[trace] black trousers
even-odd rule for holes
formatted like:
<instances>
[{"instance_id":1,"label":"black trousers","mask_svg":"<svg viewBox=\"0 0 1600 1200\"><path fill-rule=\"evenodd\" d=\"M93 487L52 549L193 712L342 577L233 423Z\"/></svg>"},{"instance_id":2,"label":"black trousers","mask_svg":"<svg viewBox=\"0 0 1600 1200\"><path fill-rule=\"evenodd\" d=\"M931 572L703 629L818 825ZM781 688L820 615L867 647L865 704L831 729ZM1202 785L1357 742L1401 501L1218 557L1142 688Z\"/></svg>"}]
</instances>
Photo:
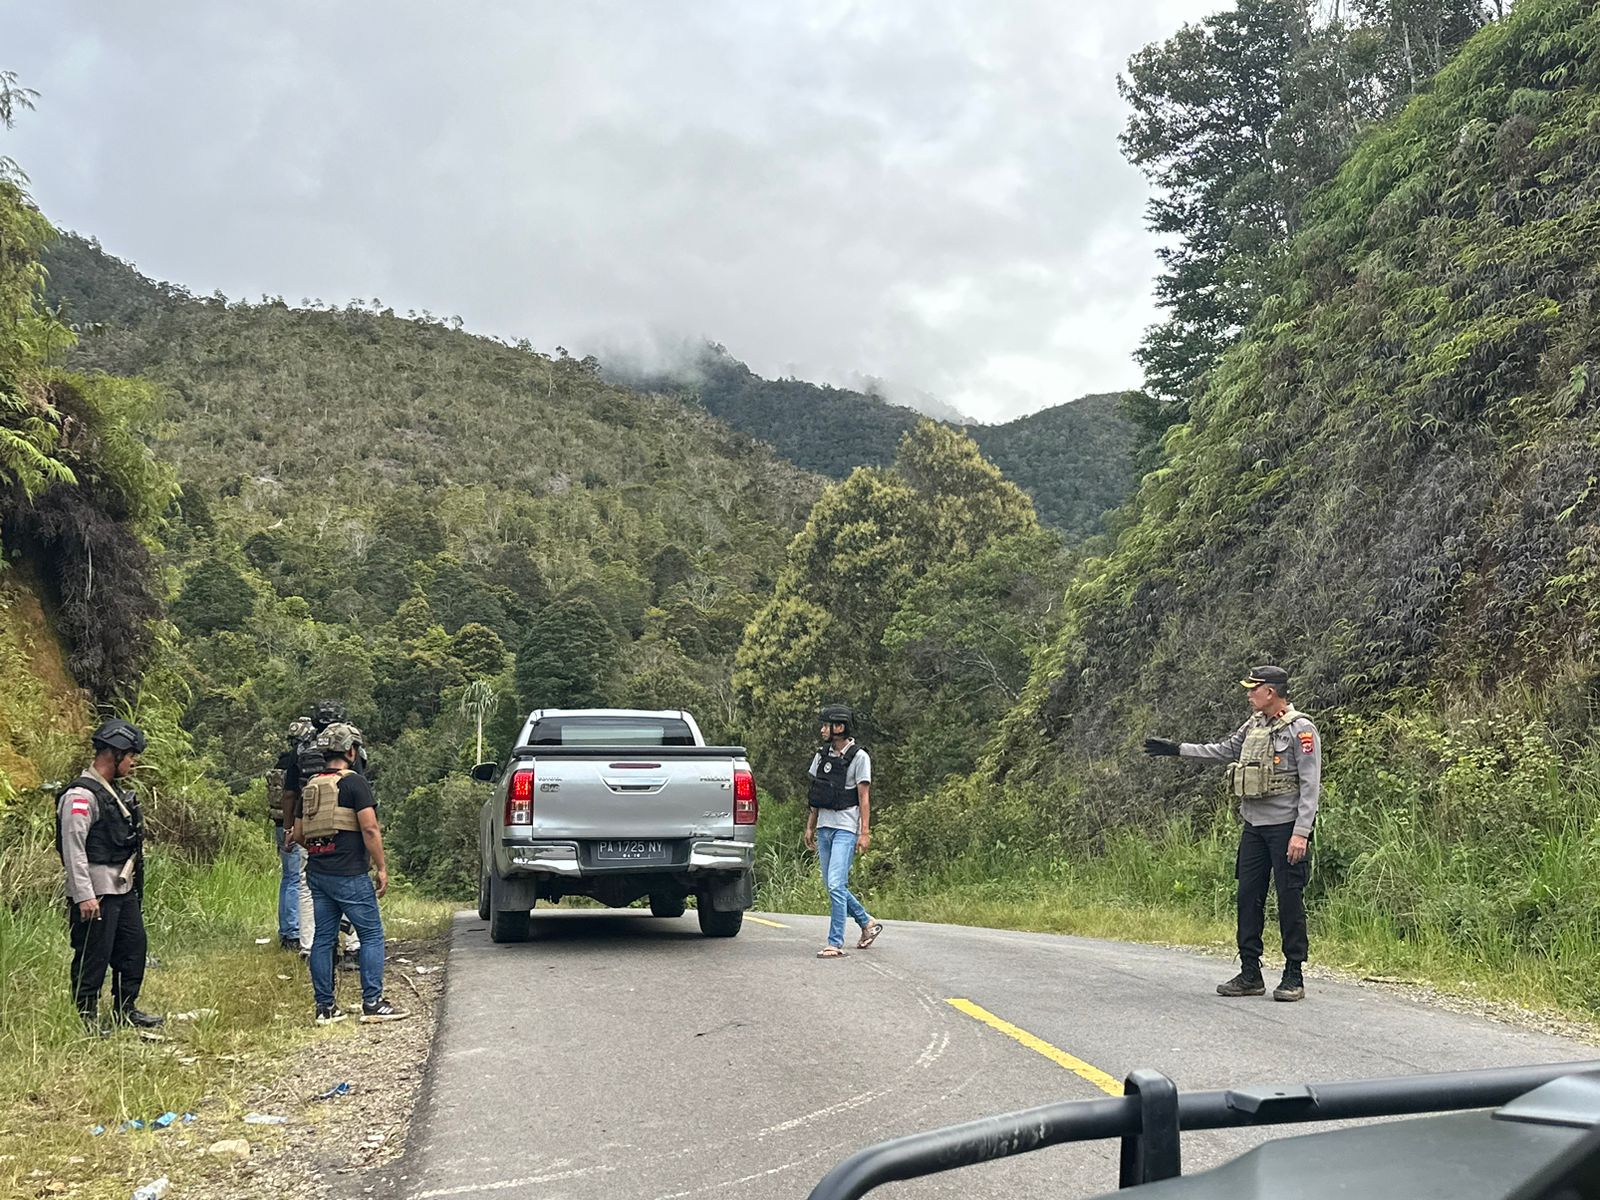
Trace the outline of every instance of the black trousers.
<instances>
[{"instance_id":1,"label":"black trousers","mask_svg":"<svg viewBox=\"0 0 1600 1200\"><path fill-rule=\"evenodd\" d=\"M1308 955L1308 938L1303 893L1309 876L1311 849L1297 865L1288 862L1287 848L1294 829L1292 822L1278 825L1243 825L1236 862L1237 898L1237 938L1241 961L1259 964L1262 956L1265 909L1269 881L1275 883L1283 951L1288 961L1304 962Z\"/></svg>"},{"instance_id":2,"label":"black trousers","mask_svg":"<svg viewBox=\"0 0 1600 1200\"><path fill-rule=\"evenodd\" d=\"M73 950L71 980L76 1006L82 1015L92 1017L96 1014L99 996L109 967L112 974L111 992L114 1008L120 1012L133 1009L141 987L146 965L147 936L142 917L142 900L138 891L100 897L99 920L84 920L75 904L70 905L70 939Z\"/></svg>"}]
</instances>

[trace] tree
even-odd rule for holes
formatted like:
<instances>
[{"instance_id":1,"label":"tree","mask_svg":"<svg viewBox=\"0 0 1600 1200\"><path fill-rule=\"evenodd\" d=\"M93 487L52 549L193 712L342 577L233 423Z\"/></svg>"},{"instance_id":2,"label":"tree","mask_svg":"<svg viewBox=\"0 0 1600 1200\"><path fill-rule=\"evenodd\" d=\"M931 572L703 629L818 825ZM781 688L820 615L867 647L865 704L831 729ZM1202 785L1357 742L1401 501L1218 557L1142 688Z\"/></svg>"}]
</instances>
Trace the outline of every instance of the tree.
<instances>
[{"instance_id":1,"label":"tree","mask_svg":"<svg viewBox=\"0 0 1600 1200\"><path fill-rule=\"evenodd\" d=\"M1364 129L1418 93L1487 17L1479 0L1353 0L1347 16L1336 2L1329 19L1320 21L1310 0L1240 0L1235 10L1214 14L1135 54L1117 84L1132 111L1121 139L1125 155L1146 174L1156 191L1147 205L1147 226L1168 240L1157 252L1165 267L1156 282L1157 300L1169 315L1147 331L1137 355L1160 407L1138 415L1154 435L1186 415L1209 372L1274 287L1283 249L1300 226L1306 202L1334 173Z\"/></svg>"},{"instance_id":2,"label":"tree","mask_svg":"<svg viewBox=\"0 0 1600 1200\"><path fill-rule=\"evenodd\" d=\"M483 730L485 721L493 714L498 702L498 696L494 689L486 680L476 679L468 684L462 693L461 712L474 720L476 736L475 762L483 762Z\"/></svg>"},{"instance_id":3,"label":"tree","mask_svg":"<svg viewBox=\"0 0 1600 1200\"><path fill-rule=\"evenodd\" d=\"M778 764L793 761L813 739L815 708L826 699L854 704L864 727L871 730L885 690L883 636L887 625L917 581L942 564L967 560L998 538L1038 532L1037 521L1027 497L984 460L970 437L924 420L905 435L891 469L862 468L822 494L801 533L792 541L773 596L749 624L737 653L734 685L750 723L750 743L784 779Z\"/></svg>"},{"instance_id":4,"label":"tree","mask_svg":"<svg viewBox=\"0 0 1600 1200\"><path fill-rule=\"evenodd\" d=\"M590 599L580 596L554 601L535 615L516 657L514 679L525 710L543 707L582 707L603 705L615 656L614 633L606 620Z\"/></svg>"},{"instance_id":5,"label":"tree","mask_svg":"<svg viewBox=\"0 0 1600 1200\"><path fill-rule=\"evenodd\" d=\"M15 71L3 70L0 74L0 127L12 129L18 111L33 109L38 93L33 89L20 85ZM6 156L0 156L0 182L20 186L26 184L26 176L14 160Z\"/></svg>"},{"instance_id":6,"label":"tree","mask_svg":"<svg viewBox=\"0 0 1600 1200\"><path fill-rule=\"evenodd\" d=\"M204 634L240 627L252 612L255 594L243 575L227 561L213 556L202 559L190 572L172 608L173 617L190 632Z\"/></svg>"},{"instance_id":7,"label":"tree","mask_svg":"<svg viewBox=\"0 0 1600 1200\"><path fill-rule=\"evenodd\" d=\"M414 494L393 499L378 518L377 533L381 539L405 550L410 558L422 560L430 559L444 549L445 539L443 527L434 512L423 499Z\"/></svg>"},{"instance_id":8,"label":"tree","mask_svg":"<svg viewBox=\"0 0 1600 1200\"><path fill-rule=\"evenodd\" d=\"M498 675L504 670L508 654L504 642L493 630L484 625L475 623L465 625L450 639L449 652L462 666L470 677L481 679Z\"/></svg>"},{"instance_id":9,"label":"tree","mask_svg":"<svg viewBox=\"0 0 1600 1200\"><path fill-rule=\"evenodd\" d=\"M1184 403L1257 306L1272 252L1287 237L1293 219L1271 150L1271 132L1287 106L1285 91L1291 62L1307 31L1302 5L1286 0L1241 0L1236 10L1213 15L1135 53L1117 86L1133 111L1121 138L1125 156L1145 173L1156 190L1147 204L1147 227L1167 239L1157 252L1166 269L1156 280L1156 297L1169 316L1148 332L1137 356L1145 369L1147 387L1171 401Z\"/></svg>"},{"instance_id":10,"label":"tree","mask_svg":"<svg viewBox=\"0 0 1600 1200\"><path fill-rule=\"evenodd\" d=\"M669 589L688 580L693 572L694 567L692 559L684 548L675 544L669 544L660 548L651 560L650 575L652 583L651 601L658 604Z\"/></svg>"}]
</instances>

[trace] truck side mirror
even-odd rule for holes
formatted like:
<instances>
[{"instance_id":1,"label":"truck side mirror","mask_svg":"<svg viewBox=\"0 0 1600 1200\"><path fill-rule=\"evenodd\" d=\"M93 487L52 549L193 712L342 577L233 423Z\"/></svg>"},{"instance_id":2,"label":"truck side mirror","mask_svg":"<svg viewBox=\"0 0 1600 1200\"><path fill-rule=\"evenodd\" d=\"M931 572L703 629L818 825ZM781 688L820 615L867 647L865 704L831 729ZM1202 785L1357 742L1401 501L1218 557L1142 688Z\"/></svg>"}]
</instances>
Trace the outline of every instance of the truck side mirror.
<instances>
[{"instance_id":1,"label":"truck side mirror","mask_svg":"<svg viewBox=\"0 0 1600 1200\"><path fill-rule=\"evenodd\" d=\"M480 782L492 782L495 777L498 764L492 761L477 763L470 771L471 778Z\"/></svg>"}]
</instances>

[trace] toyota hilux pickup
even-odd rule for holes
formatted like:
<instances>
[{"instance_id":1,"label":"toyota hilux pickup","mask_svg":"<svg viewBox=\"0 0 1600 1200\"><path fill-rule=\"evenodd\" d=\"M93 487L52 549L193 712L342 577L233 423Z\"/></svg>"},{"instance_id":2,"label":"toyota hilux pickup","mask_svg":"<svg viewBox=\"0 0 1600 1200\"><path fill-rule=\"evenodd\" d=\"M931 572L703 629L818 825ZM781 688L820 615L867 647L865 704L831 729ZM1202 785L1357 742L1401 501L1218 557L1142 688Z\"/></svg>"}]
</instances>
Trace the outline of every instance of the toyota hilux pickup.
<instances>
[{"instance_id":1,"label":"toyota hilux pickup","mask_svg":"<svg viewBox=\"0 0 1600 1200\"><path fill-rule=\"evenodd\" d=\"M753 899L754 834L758 813L758 795L745 748L707 745L695 720L687 712L604 709L541 709L530 713L505 763L479 763L472 777L495 786L481 811L478 911L495 943L527 941L532 931L531 912L538 901L555 902L569 896L589 897L611 907L625 907L647 897L653 915L681 917L692 895L701 932L712 937L736 937Z\"/></svg>"}]
</instances>

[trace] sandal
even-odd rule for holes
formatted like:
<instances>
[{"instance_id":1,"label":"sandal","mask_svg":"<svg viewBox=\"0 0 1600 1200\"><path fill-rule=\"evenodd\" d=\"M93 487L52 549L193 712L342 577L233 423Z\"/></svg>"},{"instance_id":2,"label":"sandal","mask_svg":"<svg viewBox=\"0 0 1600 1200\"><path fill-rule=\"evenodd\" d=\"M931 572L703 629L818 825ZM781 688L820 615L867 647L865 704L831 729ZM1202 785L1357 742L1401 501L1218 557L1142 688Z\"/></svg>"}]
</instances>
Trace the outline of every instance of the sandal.
<instances>
[{"instance_id":1,"label":"sandal","mask_svg":"<svg viewBox=\"0 0 1600 1200\"><path fill-rule=\"evenodd\" d=\"M846 952L841 948L829 945L817 953L816 957L824 959L830 959L846 957Z\"/></svg>"},{"instance_id":2,"label":"sandal","mask_svg":"<svg viewBox=\"0 0 1600 1200\"><path fill-rule=\"evenodd\" d=\"M884 927L882 923L874 921L862 928L860 939L857 944L857 949L865 949L871 946L883 931Z\"/></svg>"}]
</instances>

